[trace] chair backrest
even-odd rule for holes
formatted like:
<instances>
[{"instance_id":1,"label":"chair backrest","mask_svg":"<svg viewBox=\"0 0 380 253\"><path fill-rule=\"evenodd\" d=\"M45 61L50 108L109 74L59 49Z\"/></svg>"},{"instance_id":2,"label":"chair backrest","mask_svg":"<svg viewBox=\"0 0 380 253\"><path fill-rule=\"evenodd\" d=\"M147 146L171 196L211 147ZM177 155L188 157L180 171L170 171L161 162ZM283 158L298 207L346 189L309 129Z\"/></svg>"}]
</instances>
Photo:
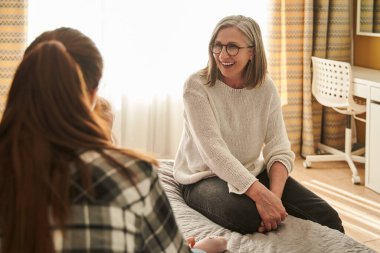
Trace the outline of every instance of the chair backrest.
<instances>
[{"instance_id":1,"label":"chair backrest","mask_svg":"<svg viewBox=\"0 0 380 253\"><path fill-rule=\"evenodd\" d=\"M338 111L347 114L358 114L365 111L365 106L356 103L353 96L353 87L351 65L346 62L332 60L315 57L312 57L313 72L312 89L312 93L319 103L325 106L335 108L333 109L339 108L347 111L337 110Z\"/></svg>"}]
</instances>

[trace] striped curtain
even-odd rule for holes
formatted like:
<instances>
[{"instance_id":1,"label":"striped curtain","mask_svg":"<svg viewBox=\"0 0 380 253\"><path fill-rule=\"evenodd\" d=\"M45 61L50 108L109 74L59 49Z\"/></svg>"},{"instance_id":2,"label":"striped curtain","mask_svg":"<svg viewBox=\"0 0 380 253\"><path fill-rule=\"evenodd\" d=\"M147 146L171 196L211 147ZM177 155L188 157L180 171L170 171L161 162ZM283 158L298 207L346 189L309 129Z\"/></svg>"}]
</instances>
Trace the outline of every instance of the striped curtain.
<instances>
[{"instance_id":1,"label":"striped curtain","mask_svg":"<svg viewBox=\"0 0 380 253\"><path fill-rule=\"evenodd\" d=\"M313 99L311 91L311 55L315 56L349 62L351 57L350 22L350 0L272 0L269 27L269 48L268 53L269 73L278 86L283 102L284 117L289 137L293 151L304 156L314 153L318 141L340 149L344 148L345 117L328 108L323 108Z\"/></svg>"},{"instance_id":2,"label":"striped curtain","mask_svg":"<svg viewBox=\"0 0 380 253\"><path fill-rule=\"evenodd\" d=\"M376 33L380 33L380 0L374 0L374 17L373 21L374 23L373 32Z\"/></svg>"},{"instance_id":3,"label":"striped curtain","mask_svg":"<svg viewBox=\"0 0 380 253\"><path fill-rule=\"evenodd\" d=\"M27 33L27 0L0 0L0 119L4 109L7 95L13 76L14 72L22 57L24 49L25 49Z\"/></svg>"},{"instance_id":4,"label":"striped curtain","mask_svg":"<svg viewBox=\"0 0 380 253\"><path fill-rule=\"evenodd\" d=\"M380 33L380 0L361 0L360 9L360 30L361 32L372 33Z\"/></svg>"}]
</instances>

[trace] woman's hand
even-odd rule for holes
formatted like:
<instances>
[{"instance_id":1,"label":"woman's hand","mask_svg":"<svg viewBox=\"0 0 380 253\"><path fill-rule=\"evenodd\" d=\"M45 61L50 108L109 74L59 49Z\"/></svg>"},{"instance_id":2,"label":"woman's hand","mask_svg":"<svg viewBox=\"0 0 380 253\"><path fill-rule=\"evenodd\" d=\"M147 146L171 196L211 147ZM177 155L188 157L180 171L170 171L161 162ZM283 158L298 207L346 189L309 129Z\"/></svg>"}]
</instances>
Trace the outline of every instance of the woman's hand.
<instances>
[{"instance_id":1,"label":"woman's hand","mask_svg":"<svg viewBox=\"0 0 380 253\"><path fill-rule=\"evenodd\" d=\"M256 204L256 206L262 220L261 225L257 231L262 233L268 231L276 230L283 220L284 221L287 215L286 211L282 203L281 199L268 189L262 184L258 180L249 187L245 194L251 198Z\"/></svg>"}]
</instances>

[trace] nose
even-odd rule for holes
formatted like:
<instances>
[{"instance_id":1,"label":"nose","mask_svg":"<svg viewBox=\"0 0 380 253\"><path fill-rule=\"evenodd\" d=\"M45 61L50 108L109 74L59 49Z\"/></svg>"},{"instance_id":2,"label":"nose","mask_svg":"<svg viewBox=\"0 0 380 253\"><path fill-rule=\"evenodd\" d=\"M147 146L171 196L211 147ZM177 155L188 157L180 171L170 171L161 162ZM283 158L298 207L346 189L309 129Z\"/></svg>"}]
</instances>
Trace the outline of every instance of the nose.
<instances>
[{"instance_id":1,"label":"nose","mask_svg":"<svg viewBox=\"0 0 380 253\"><path fill-rule=\"evenodd\" d=\"M223 45L222 48L221 53L220 51L219 58L221 59L230 57L229 56L228 52L227 54L227 49L226 45Z\"/></svg>"}]
</instances>

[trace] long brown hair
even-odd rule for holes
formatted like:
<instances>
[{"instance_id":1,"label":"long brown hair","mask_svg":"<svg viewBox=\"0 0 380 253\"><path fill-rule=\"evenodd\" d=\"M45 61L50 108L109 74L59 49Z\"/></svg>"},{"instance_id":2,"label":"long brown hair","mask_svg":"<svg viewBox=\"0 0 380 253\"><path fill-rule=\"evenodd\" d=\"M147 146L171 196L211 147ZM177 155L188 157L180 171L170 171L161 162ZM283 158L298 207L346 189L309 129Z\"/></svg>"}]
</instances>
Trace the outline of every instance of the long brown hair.
<instances>
[{"instance_id":1,"label":"long brown hair","mask_svg":"<svg viewBox=\"0 0 380 253\"><path fill-rule=\"evenodd\" d=\"M95 43L87 36L80 31L76 29L69 27L61 27L56 29L49 31L44 32L37 37L35 39L27 48L24 53L26 54L35 47L35 46L44 41L56 40L62 43L66 48L68 52L75 60L79 65L82 71L84 78L89 90L95 90L98 88L99 82L102 76L103 64L103 59L100 52L97 47Z\"/></svg>"},{"instance_id":2,"label":"long brown hair","mask_svg":"<svg viewBox=\"0 0 380 253\"><path fill-rule=\"evenodd\" d=\"M154 160L138 154L129 150L120 150L112 146L105 129L99 123L97 117L91 109L91 103L88 88L82 75L82 70L63 44L55 39L38 43L26 53L16 71L10 90L6 106L0 125L0 212L1 252L14 253L18 252L48 253L55 252L50 228L53 223L63 229L70 213L70 201L69 197L70 175L69 164L74 163L82 170L82 183L87 186L90 181L89 171L79 157L81 150L93 150L100 153L111 162L118 163L105 154L104 149L113 149L154 163Z\"/></svg>"},{"instance_id":3,"label":"long brown hair","mask_svg":"<svg viewBox=\"0 0 380 253\"><path fill-rule=\"evenodd\" d=\"M103 64L103 59L99 50L93 40L78 30L70 27L61 27L53 30L46 31L41 34L25 49L25 55L42 42L46 41L55 40L59 41L65 46L67 51L74 59L78 64L82 71L85 82L90 93L95 93L97 90L102 76ZM107 132L110 139L112 139L112 125L110 128L110 122L102 116L104 112L102 110L98 110L99 108L98 102L102 102L102 98L96 100L96 110L97 114L100 118L101 124L108 127L108 131Z\"/></svg>"}]
</instances>

